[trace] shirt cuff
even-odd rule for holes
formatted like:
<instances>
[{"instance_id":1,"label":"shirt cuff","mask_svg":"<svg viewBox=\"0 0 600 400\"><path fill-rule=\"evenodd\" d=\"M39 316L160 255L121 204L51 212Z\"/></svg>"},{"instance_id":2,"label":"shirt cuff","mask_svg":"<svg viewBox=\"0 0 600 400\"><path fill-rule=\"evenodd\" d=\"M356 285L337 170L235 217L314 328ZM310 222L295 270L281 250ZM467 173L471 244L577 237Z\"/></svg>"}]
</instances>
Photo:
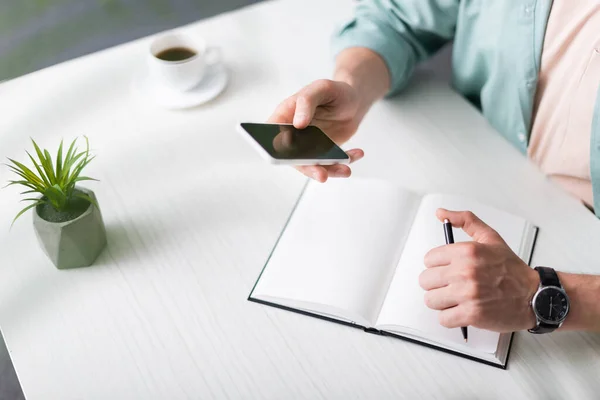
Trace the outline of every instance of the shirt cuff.
<instances>
[{"instance_id":1,"label":"shirt cuff","mask_svg":"<svg viewBox=\"0 0 600 400\"><path fill-rule=\"evenodd\" d=\"M336 56L343 50L354 47L362 47L370 49L382 57L390 74L391 86L385 97L390 97L396 94L406 87L416 65L416 61L414 53L407 42L397 32L392 29L368 20L358 20L354 19L344 25L336 31L332 38L331 44L333 55Z\"/></svg>"}]
</instances>

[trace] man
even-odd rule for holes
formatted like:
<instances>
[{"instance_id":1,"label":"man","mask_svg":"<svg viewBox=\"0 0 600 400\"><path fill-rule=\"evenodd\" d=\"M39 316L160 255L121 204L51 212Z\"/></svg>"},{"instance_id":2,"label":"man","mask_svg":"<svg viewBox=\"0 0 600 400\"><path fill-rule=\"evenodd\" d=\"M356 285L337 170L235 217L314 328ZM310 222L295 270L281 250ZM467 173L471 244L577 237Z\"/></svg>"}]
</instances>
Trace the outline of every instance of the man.
<instances>
[{"instance_id":1,"label":"man","mask_svg":"<svg viewBox=\"0 0 600 400\"><path fill-rule=\"evenodd\" d=\"M416 64L431 55L450 40L454 40L453 69L453 86L478 107L493 126L551 177L600 216L600 20L600 3L595 0L521 0L517 1L495 0L363 0L357 4L355 17L334 36L336 64L333 80L317 80L282 102L270 118L271 122L293 123L299 129L311 124L318 125L338 143L343 143L353 135L372 104L380 98L400 93L407 83ZM450 328L469 325L501 332L528 329L537 333L551 332L557 328L600 331L600 277L556 272L550 268L532 269L516 256L497 233L471 213L438 210L437 218L448 220L473 238L472 242L449 245L431 250L425 257L425 269L420 277L427 306L439 311L440 324ZM346 165L304 166L298 170L320 182L335 177L349 177L352 170ZM359 148L347 151L353 162L365 155Z\"/></svg>"}]
</instances>

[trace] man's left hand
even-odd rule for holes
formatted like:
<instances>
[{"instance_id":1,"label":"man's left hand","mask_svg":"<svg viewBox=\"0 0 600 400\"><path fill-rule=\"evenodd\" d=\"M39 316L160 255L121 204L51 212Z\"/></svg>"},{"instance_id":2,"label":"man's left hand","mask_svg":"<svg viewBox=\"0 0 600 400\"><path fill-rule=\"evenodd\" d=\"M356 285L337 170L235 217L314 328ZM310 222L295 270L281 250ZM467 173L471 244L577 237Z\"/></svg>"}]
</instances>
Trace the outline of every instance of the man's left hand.
<instances>
[{"instance_id":1,"label":"man's left hand","mask_svg":"<svg viewBox=\"0 0 600 400\"><path fill-rule=\"evenodd\" d=\"M425 303L431 309L440 310L439 317L440 324L449 328L469 326L500 332L510 332L535 327L535 319L530 302L539 285L539 275L517 256L509 247L496 231L487 225L472 213L467 211L457 212L439 209L436 216L441 220L448 219L455 228L462 228L474 241L446 245L433 249L426 254L424 261L427 269L421 273L419 280L421 287L426 290Z\"/></svg>"}]
</instances>

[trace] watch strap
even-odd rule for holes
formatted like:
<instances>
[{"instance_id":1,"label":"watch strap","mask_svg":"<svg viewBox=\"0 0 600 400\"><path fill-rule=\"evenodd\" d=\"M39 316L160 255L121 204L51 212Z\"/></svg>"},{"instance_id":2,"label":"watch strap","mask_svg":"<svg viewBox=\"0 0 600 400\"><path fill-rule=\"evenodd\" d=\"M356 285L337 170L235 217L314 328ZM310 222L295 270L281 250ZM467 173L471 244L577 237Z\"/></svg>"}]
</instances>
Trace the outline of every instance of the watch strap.
<instances>
[{"instance_id":1,"label":"watch strap","mask_svg":"<svg viewBox=\"0 0 600 400\"><path fill-rule=\"evenodd\" d=\"M549 286L553 286L562 288L560 281L556 272L554 269L547 267L541 267L539 266L534 268L538 273L540 277L541 286L544 287Z\"/></svg>"},{"instance_id":2,"label":"watch strap","mask_svg":"<svg viewBox=\"0 0 600 400\"><path fill-rule=\"evenodd\" d=\"M539 334L550 333L557 329L560 326L556 324L549 324L542 321L538 321L537 325L533 328L528 330L530 333Z\"/></svg>"}]
</instances>

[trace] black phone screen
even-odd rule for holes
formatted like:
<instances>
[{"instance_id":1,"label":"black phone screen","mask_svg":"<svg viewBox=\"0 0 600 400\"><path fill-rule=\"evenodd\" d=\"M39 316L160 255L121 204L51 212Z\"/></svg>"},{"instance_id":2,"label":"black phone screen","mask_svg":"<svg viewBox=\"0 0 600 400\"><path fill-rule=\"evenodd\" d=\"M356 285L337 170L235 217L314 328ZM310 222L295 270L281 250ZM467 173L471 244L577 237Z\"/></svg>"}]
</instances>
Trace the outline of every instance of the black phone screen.
<instances>
[{"instance_id":1,"label":"black phone screen","mask_svg":"<svg viewBox=\"0 0 600 400\"><path fill-rule=\"evenodd\" d=\"M242 128L270 155L275 159L284 160L306 159L337 160L348 160L348 155L339 147L321 130L315 126L309 126L304 129L297 129L291 125L266 124L254 123L241 123Z\"/></svg>"}]
</instances>

